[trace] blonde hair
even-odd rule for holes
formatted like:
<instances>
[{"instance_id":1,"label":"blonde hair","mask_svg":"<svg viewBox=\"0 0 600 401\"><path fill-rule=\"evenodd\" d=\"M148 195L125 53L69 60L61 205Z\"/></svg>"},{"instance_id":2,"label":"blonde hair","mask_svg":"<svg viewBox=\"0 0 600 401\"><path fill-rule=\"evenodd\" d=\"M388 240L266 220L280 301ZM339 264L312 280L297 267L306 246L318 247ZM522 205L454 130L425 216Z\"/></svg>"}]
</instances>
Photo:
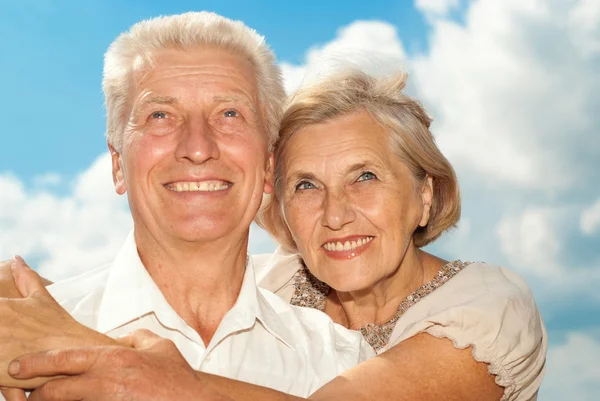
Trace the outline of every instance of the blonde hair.
<instances>
[{"instance_id":1,"label":"blonde hair","mask_svg":"<svg viewBox=\"0 0 600 401\"><path fill-rule=\"evenodd\" d=\"M141 67L151 68L153 63L153 54L162 50L172 49L183 50L204 46L210 46L233 52L247 59L254 66L258 87L261 112L269 137L269 150L277 138L282 109L285 98L280 69L275 63L275 57L262 36L239 21L234 21L213 13L205 12L191 12L171 16L164 16L142 21L133 25L129 31L121 34L110 46L105 55L104 63L103 84L107 114L107 128L106 135L108 142L118 150L121 149L124 131L128 120L128 110L129 90L132 83L133 72Z\"/></svg>"},{"instance_id":2,"label":"blonde hair","mask_svg":"<svg viewBox=\"0 0 600 401\"><path fill-rule=\"evenodd\" d=\"M413 236L413 241L417 247L425 246L436 239L446 230L456 225L460 217L460 197L456 175L451 165L436 145L434 138L429 129L431 119L418 102L403 93L407 78L405 73L398 73L382 78L375 78L358 69L351 69L328 77L321 81L301 89L291 98L282 120L279 137L274 147L275 163L275 190L273 195L266 200L255 221L268 232L281 244L291 252L297 249L283 216L282 191L284 167L283 157L286 146L292 136L306 126L326 122L345 115L364 110L368 112L374 120L388 131L390 138L390 144L400 159L410 170L417 184L424 184L428 176L433 180L433 197L428 224L424 227L418 227Z\"/></svg>"}]
</instances>

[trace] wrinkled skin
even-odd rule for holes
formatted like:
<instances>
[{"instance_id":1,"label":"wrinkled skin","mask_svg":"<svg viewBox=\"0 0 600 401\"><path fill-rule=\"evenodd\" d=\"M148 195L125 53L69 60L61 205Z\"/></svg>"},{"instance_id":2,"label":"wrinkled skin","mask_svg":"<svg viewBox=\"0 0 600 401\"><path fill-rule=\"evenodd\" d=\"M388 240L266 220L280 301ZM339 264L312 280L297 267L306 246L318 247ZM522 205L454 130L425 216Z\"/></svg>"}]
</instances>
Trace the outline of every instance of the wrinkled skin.
<instances>
[{"instance_id":1,"label":"wrinkled skin","mask_svg":"<svg viewBox=\"0 0 600 401\"><path fill-rule=\"evenodd\" d=\"M119 401L128 401L197 400L201 394L200 379L177 349L172 341L161 338L146 330L140 330L120 340L125 344L136 348L113 346L76 348L25 355L19 358L20 366L18 377L26 379L35 377L62 374L67 376L49 382L35 390L30 396L29 401L62 401L79 400L100 401L104 400Z\"/></svg>"},{"instance_id":2,"label":"wrinkled skin","mask_svg":"<svg viewBox=\"0 0 600 401\"><path fill-rule=\"evenodd\" d=\"M60 348L95 345L115 345L119 343L80 324L67 313L51 296L46 289L41 278L20 259L16 263L15 268L11 275L15 278L12 284L16 284L17 294L9 286L3 285L2 290L22 298L0 298L0 367L0 385L7 387L34 388L46 382L49 378L40 378L28 380L16 380L8 375L6 367L11 360L18 356L28 353ZM3 284L8 281L5 273L2 279Z\"/></svg>"},{"instance_id":3,"label":"wrinkled skin","mask_svg":"<svg viewBox=\"0 0 600 401\"><path fill-rule=\"evenodd\" d=\"M8 260L0 262L0 297L5 298L21 298L22 296L17 287L13 278L11 271L11 265L13 262L13 260Z\"/></svg>"}]
</instances>

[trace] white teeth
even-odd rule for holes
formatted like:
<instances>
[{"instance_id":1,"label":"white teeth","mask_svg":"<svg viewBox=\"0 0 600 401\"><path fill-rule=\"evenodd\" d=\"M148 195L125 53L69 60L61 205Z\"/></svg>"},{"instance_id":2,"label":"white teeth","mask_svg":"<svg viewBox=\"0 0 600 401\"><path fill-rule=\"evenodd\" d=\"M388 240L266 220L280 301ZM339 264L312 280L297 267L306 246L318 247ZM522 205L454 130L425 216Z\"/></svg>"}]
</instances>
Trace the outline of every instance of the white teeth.
<instances>
[{"instance_id":1,"label":"white teeth","mask_svg":"<svg viewBox=\"0 0 600 401\"><path fill-rule=\"evenodd\" d=\"M167 186L168 189L178 192L202 192L221 191L227 189L231 184L221 181L202 181L200 182L178 182Z\"/></svg>"},{"instance_id":2,"label":"white teeth","mask_svg":"<svg viewBox=\"0 0 600 401\"><path fill-rule=\"evenodd\" d=\"M344 251L353 250L359 247L364 245L372 240L374 237L369 236L360 239L356 241L345 241L344 243L340 242L329 242L324 244L323 247L328 251Z\"/></svg>"}]
</instances>

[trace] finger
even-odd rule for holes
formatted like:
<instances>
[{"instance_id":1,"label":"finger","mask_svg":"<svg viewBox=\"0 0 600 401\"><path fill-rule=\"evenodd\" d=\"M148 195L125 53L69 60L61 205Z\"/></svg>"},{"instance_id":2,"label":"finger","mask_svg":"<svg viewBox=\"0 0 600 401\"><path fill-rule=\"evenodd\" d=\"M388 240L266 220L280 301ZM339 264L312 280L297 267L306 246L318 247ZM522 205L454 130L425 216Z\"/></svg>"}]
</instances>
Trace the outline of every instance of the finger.
<instances>
[{"instance_id":1,"label":"finger","mask_svg":"<svg viewBox=\"0 0 600 401\"><path fill-rule=\"evenodd\" d=\"M146 349L151 347L162 340L163 338L146 329L140 329L118 338L118 342L127 347L138 349Z\"/></svg>"},{"instance_id":2,"label":"finger","mask_svg":"<svg viewBox=\"0 0 600 401\"><path fill-rule=\"evenodd\" d=\"M2 395L6 401L27 401L27 398L24 390L16 388L2 388L0 391Z\"/></svg>"},{"instance_id":3,"label":"finger","mask_svg":"<svg viewBox=\"0 0 600 401\"><path fill-rule=\"evenodd\" d=\"M39 377L51 377L61 375L74 375L86 372L98 357L99 348L89 347L87 348L78 348L48 351L28 354L19 357L12 361L8 368L8 372L14 379L29 379Z\"/></svg>"},{"instance_id":4,"label":"finger","mask_svg":"<svg viewBox=\"0 0 600 401\"><path fill-rule=\"evenodd\" d=\"M86 395L86 389L88 380L81 376L74 376L72 377L62 378L50 381L32 392L29 396L28 401L76 401L85 399L89 399ZM87 389L88 393L91 389ZM96 396L100 394L92 394Z\"/></svg>"},{"instance_id":5,"label":"finger","mask_svg":"<svg viewBox=\"0 0 600 401\"><path fill-rule=\"evenodd\" d=\"M38 274L30 268L20 256L15 256L11 269L16 285L23 297L28 297L36 295L49 296L50 295L45 288L44 284Z\"/></svg>"},{"instance_id":6,"label":"finger","mask_svg":"<svg viewBox=\"0 0 600 401\"><path fill-rule=\"evenodd\" d=\"M12 264L16 262L12 258L11 260L5 261L0 262L0 297L7 298L22 298L22 296L16 285L15 281L12 274Z\"/></svg>"}]
</instances>

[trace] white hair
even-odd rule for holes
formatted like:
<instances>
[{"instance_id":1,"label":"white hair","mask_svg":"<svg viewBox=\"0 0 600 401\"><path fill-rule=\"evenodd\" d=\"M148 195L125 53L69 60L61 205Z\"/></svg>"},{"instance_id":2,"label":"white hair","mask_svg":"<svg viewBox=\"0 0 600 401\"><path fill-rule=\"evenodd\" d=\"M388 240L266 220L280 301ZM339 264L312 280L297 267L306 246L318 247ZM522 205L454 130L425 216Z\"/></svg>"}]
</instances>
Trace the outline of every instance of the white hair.
<instances>
[{"instance_id":1,"label":"white hair","mask_svg":"<svg viewBox=\"0 0 600 401\"><path fill-rule=\"evenodd\" d=\"M275 56L266 43L263 37L240 21L234 21L210 12L189 12L183 14L159 17L139 22L132 26L129 31L121 34L109 47L104 60L103 89L105 97L107 116L107 127L106 136L109 143L120 152L123 141L123 136L129 116L128 112L129 89L132 82L133 72L141 67L152 68L154 54L163 50L172 49L184 50L204 46L210 46L230 51L247 59L254 66L259 95L260 109L269 138L269 151L277 137L285 98L280 69L275 63Z\"/></svg>"}]
</instances>

